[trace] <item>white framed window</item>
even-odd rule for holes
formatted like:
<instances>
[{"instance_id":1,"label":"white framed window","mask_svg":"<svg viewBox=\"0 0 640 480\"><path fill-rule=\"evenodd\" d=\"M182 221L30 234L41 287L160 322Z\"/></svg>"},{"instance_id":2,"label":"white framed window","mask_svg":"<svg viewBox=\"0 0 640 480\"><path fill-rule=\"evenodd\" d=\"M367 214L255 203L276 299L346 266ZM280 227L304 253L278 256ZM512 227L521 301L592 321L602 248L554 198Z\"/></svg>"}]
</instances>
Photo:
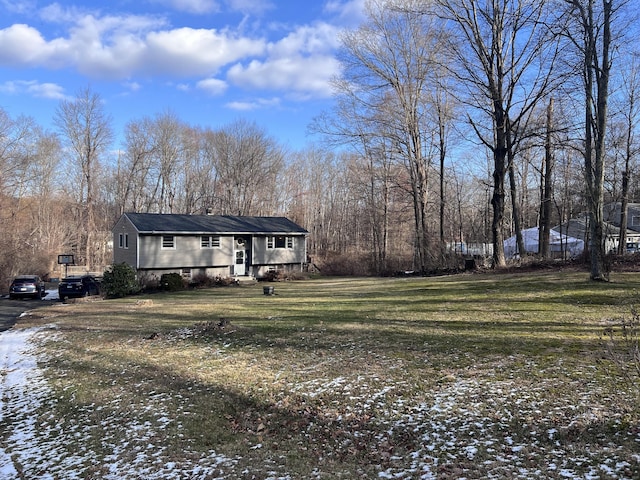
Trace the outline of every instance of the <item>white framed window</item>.
<instances>
[{"instance_id":1,"label":"white framed window","mask_svg":"<svg viewBox=\"0 0 640 480\"><path fill-rule=\"evenodd\" d=\"M201 248L220 248L220 236L201 236Z\"/></svg>"},{"instance_id":2,"label":"white framed window","mask_svg":"<svg viewBox=\"0 0 640 480\"><path fill-rule=\"evenodd\" d=\"M175 249L175 237L172 235L162 235L162 248L165 249Z\"/></svg>"},{"instance_id":3,"label":"white framed window","mask_svg":"<svg viewBox=\"0 0 640 480\"><path fill-rule=\"evenodd\" d=\"M119 248L129 249L129 241L128 234L119 233Z\"/></svg>"},{"instance_id":4,"label":"white framed window","mask_svg":"<svg viewBox=\"0 0 640 480\"><path fill-rule=\"evenodd\" d=\"M270 249L293 249L293 237L281 236L271 236L267 238L267 248Z\"/></svg>"}]
</instances>

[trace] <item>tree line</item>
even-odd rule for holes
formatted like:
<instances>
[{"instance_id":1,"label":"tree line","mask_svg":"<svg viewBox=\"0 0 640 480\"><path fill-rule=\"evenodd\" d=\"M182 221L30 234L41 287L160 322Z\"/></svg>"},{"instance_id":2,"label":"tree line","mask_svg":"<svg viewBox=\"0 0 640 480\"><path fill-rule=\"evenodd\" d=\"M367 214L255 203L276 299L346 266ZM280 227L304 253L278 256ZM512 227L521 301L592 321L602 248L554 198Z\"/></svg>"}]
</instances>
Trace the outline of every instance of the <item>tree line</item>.
<instances>
[{"instance_id":1,"label":"tree line","mask_svg":"<svg viewBox=\"0 0 640 480\"><path fill-rule=\"evenodd\" d=\"M629 37L638 30L633 0L369 0L366 5L366 20L356 29L342 32L340 56L344 74L334 81L334 108L317 117L308 128L320 139L302 150L292 151L255 123L242 119L214 129L190 124L169 110L130 121L121 133L122 143L114 146L113 121L99 95L88 87L60 103L54 116L55 131L46 131L32 119L0 110L0 273L5 280L18 273L52 274L58 254L73 253L77 262L90 268L110 264L110 229L122 212L252 215L285 215L309 230L308 250L313 262L329 273L384 274L401 270L424 272L452 266L451 246L461 242L492 244L494 266L506 265L502 240L514 233L524 251L521 231L530 226L540 226L540 256L549 256L549 229L583 213L590 219L589 248L592 280L604 279L603 204L611 200L627 204L636 200L638 91L637 54Z\"/></svg>"}]
</instances>

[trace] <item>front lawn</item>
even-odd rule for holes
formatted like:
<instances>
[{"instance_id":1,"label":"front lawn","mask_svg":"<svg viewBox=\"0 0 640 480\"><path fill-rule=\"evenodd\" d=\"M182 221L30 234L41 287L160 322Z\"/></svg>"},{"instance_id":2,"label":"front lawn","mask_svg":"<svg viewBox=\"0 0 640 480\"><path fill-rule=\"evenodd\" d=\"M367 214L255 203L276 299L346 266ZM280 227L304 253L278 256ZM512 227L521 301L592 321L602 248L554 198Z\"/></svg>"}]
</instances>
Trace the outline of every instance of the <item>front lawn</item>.
<instances>
[{"instance_id":1,"label":"front lawn","mask_svg":"<svg viewBox=\"0 0 640 480\"><path fill-rule=\"evenodd\" d=\"M41 361L47 381L46 398L37 406L38 441L54 443L60 461L46 460L47 471L56 478L131 478L325 479L382 478L431 479L640 478L639 376L625 377L604 343L608 334L614 333L616 358L623 359L628 345L622 341L621 319L633 320L632 311L639 299L640 273L613 273L611 283L590 283L585 272L545 272L524 274L470 274L429 278L325 278L275 284L275 296L263 295L263 285L198 290L45 307L20 320L18 327L47 326L38 336L47 354ZM24 478L37 478L38 464L24 466ZM5 416L1 422L10 427L13 420Z\"/></svg>"}]
</instances>

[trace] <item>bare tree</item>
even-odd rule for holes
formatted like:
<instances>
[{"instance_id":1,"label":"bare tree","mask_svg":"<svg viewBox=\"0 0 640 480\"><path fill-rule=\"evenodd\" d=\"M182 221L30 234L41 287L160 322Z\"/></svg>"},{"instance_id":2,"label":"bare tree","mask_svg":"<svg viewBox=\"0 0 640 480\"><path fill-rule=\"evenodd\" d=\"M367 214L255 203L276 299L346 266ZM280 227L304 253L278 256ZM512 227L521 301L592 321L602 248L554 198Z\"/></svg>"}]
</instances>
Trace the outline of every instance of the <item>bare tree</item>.
<instances>
[{"instance_id":1,"label":"bare tree","mask_svg":"<svg viewBox=\"0 0 640 480\"><path fill-rule=\"evenodd\" d=\"M343 51L344 79L336 84L338 95L355 105L346 112L358 112L356 119L363 122L366 138L360 128L352 131L353 139L369 150L364 154L371 155L371 135L387 139L377 145L386 145L385 156L404 162L410 180L409 185L413 208L415 268L421 271L427 270L432 260L433 252L431 241L431 218L429 206L429 176L433 166L433 137L430 133L438 131L438 123L430 124L431 118L428 114L432 107L426 94L432 77L439 41L440 30L431 23L431 19L418 11L421 2L393 2L376 0L367 3L367 21L358 30L346 32L342 37Z\"/></svg>"},{"instance_id":2,"label":"bare tree","mask_svg":"<svg viewBox=\"0 0 640 480\"><path fill-rule=\"evenodd\" d=\"M85 249L83 255L85 264L90 268L96 264L95 252L96 246L96 221L95 216L97 183L96 178L101 166L101 158L107 151L113 139L113 135L110 118L106 113L100 96L87 87L79 92L73 100L65 100L61 101L56 112L54 120L59 129L71 161L71 165L76 168L79 175L79 182L75 189L78 195L78 202L82 209L82 224L85 228L80 236L81 248Z\"/></svg>"},{"instance_id":3,"label":"bare tree","mask_svg":"<svg viewBox=\"0 0 640 480\"><path fill-rule=\"evenodd\" d=\"M124 150L119 153L117 160L117 169L115 173L116 189L115 201L119 215L127 211L132 211L136 212L143 211L149 212L152 207L149 194L152 182L151 177L151 165L153 156L154 146L152 139L152 119L146 118L141 120L131 121L125 126L124 137Z\"/></svg>"},{"instance_id":4,"label":"bare tree","mask_svg":"<svg viewBox=\"0 0 640 480\"><path fill-rule=\"evenodd\" d=\"M166 111L155 118L151 128L152 160L156 170L156 183L153 196L157 203L157 212L162 213L175 213L176 198L179 194L181 173L184 162L182 136L186 126L172 111Z\"/></svg>"},{"instance_id":5,"label":"bare tree","mask_svg":"<svg viewBox=\"0 0 640 480\"><path fill-rule=\"evenodd\" d=\"M284 166L284 152L280 145L255 124L245 121L237 121L217 132L214 144L213 160L217 174L218 187L217 191L222 200L220 203L221 213L238 215L265 214L274 207L268 201L271 197L271 191L277 187L277 178Z\"/></svg>"},{"instance_id":6,"label":"bare tree","mask_svg":"<svg viewBox=\"0 0 640 480\"><path fill-rule=\"evenodd\" d=\"M550 257L550 242L551 220L553 193L553 177L554 165L553 138L553 132L554 128L553 123L554 102L552 97L548 102L546 121L546 127L544 147L543 165L540 171L540 175L541 179L540 186L541 197L539 219L539 254L544 258Z\"/></svg>"},{"instance_id":7,"label":"bare tree","mask_svg":"<svg viewBox=\"0 0 640 480\"><path fill-rule=\"evenodd\" d=\"M0 239L0 272L7 277L0 278L1 282L18 273L34 273L44 276L51 273L55 265L55 254L60 252L68 237L68 226L60 212L60 170L59 165L61 153L59 141L55 135L45 131L31 118L21 116L14 120L5 112L0 110L0 224L2 228Z\"/></svg>"},{"instance_id":8,"label":"bare tree","mask_svg":"<svg viewBox=\"0 0 640 480\"><path fill-rule=\"evenodd\" d=\"M544 23L547 12L547 2L539 0L435 0L438 5L437 14L448 22L452 34L450 48L454 61L449 71L457 78L462 90L468 93L460 97L467 105L482 114L478 119L469 113L469 120L480 141L493 153L493 190L492 199L493 215L491 228L494 247L494 265L505 266L503 222L505 211L505 176L515 155L529 115L546 93L552 79L551 73L557 51L549 41ZM485 129L485 119L489 119L492 129Z\"/></svg>"},{"instance_id":9,"label":"bare tree","mask_svg":"<svg viewBox=\"0 0 640 480\"><path fill-rule=\"evenodd\" d=\"M604 216L603 212L604 198L605 148L608 119L609 87L613 61L612 55L614 46L613 30L615 13L626 1L602 0L564 0L567 7L568 18L567 37L576 50L583 84L584 102L584 145L583 149L586 196L590 230L589 246L590 260L590 279L598 281L608 280L608 275L604 262L605 253L604 238Z\"/></svg>"}]
</instances>

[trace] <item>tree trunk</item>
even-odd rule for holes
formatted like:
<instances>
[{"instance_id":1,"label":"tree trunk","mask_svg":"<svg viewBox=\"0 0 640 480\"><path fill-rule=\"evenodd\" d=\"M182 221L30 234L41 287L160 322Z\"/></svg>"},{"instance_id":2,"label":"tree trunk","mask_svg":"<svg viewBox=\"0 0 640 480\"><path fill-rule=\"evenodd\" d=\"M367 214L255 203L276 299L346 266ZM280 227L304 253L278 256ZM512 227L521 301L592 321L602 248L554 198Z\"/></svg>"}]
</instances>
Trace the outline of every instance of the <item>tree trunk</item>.
<instances>
[{"instance_id":1,"label":"tree trunk","mask_svg":"<svg viewBox=\"0 0 640 480\"><path fill-rule=\"evenodd\" d=\"M517 196L517 191L516 176L513 155L509 153L508 164L509 180L512 211L512 216L516 239L517 251L522 256L526 256L527 254L526 246L523 238L522 231L521 215L520 208ZM512 152L511 147L508 152Z\"/></svg>"},{"instance_id":2,"label":"tree trunk","mask_svg":"<svg viewBox=\"0 0 640 480\"><path fill-rule=\"evenodd\" d=\"M553 189L552 176L553 178L554 160L552 150L551 136L553 128L553 98L551 98L547 110L547 118L545 148L545 153L542 180L539 231L539 243L540 247L539 251L541 258L549 258L551 253L550 250L550 240L551 220Z\"/></svg>"}]
</instances>

